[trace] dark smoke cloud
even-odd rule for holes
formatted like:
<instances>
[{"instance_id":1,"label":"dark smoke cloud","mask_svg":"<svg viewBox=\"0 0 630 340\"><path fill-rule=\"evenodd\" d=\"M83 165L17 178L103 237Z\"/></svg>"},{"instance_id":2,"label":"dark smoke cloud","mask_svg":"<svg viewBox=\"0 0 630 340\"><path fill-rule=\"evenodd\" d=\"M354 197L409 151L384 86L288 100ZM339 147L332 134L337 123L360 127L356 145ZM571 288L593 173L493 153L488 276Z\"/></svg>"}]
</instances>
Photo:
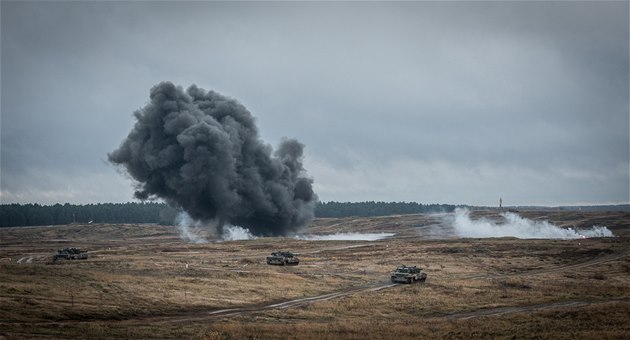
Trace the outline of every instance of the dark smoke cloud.
<instances>
[{"instance_id":1,"label":"dark smoke cloud","mask_svg":"<svg viewBox=\"0 0 630 340\"><path fill-rule=\"evenodd\" d=\"M255 235L284 235L311 222L316 198L312 188L312 180L305 177L302 159L304 145L293 139L284 140L275 152L259 138L254 118L246 108L236 101L212 91L206 91L193 85L185 91L169 82L163 82L151 88L149 104L134 113L137 122L119 148L108 155L109 161L122 166L139 183L135 196L140 199L159 197L165 199L169 204L183 209L194 219L202 221L217 221L220 228L226 223L247 227Z\"/></svg>"}]
</instances>

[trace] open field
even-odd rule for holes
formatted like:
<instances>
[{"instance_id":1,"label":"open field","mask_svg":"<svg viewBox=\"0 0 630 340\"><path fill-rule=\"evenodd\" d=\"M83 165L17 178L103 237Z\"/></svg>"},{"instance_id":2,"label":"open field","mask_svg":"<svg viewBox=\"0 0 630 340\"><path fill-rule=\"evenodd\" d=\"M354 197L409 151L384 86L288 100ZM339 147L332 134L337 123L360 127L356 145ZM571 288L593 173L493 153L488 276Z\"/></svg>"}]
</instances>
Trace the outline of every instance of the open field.
<instances>
[{"instance_id":1,"label":"open field","mask_svg":"<svg viewBox=\"0 0 630 340\"><path fill-rule=\"evenodd\" d=\"M306 232L316 235L343 233L396 233L393 237L375 241L320 241L291 238L262 238L251 240L192 244L181 241L174 227L151 225L73 225L49 227L0 228L0 338L198 338L215 339L268 338L408 338L429 336L436 338L630 338L630 213L527 211L520 214L533 220L547 220L561 227L588 228L594 225L607 226L616 237L565 240L498 238L457 238L450 229L448 214L332 219L318 219ZM400 264L419 265L429 275L425 284L395 285L389 282L389 272ZM299 253L301 261L298 266L267 266L264 257L275 250L289 250ZM66 247L78 247L89 251L89 260L51 262L53 251ZM472 218L497 218L496 211L473 211Z\"/></svg>"}]
</instances>

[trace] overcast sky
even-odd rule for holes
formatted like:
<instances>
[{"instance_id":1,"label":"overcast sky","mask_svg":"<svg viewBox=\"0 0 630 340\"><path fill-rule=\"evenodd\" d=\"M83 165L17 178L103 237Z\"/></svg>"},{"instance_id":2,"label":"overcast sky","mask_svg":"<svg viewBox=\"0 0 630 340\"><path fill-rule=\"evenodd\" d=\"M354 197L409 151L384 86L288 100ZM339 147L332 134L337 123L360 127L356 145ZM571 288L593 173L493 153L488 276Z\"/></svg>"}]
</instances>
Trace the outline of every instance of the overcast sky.
<instances>
[{"instance_id":1,"label":"overcast sky","mask_svg":"<svg viewBox=\"0 0 630 340\"><path fill-rule=\"evenodd\" d=\"M1 2L1 203L88 203L133 201L132 181L107 162L107 154L117 148L134 125L133 112L147 103L150 88L165 79L186 88L192 84L232 97L242 103L256 118L262 140L275 147L285 136L305 143L305 166L321 201L405 201L497 205L501 196L505 205L539 204L543 205L629 203L629 2L187 2Z\"/></svg>"}]
</instances>

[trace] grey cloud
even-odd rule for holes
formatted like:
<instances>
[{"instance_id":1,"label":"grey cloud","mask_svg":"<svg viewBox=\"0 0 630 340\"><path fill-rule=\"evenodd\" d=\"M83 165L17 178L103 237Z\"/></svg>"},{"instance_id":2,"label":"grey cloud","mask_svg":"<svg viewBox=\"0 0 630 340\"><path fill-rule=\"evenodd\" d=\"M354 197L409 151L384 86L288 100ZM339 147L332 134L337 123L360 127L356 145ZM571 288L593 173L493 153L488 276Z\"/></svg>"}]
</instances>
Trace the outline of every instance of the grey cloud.
<instances>
[{"instance_id":1,"label":"grey cloud","mask_svg":"<svg viewBox=\"0 0 630 340\"><path fill-rule=\"evenodd\" d=\"M453 169L477 166L501 173L508 168L521 204L542 196L569 202L628 201L628 175L610 169L629 169L628 77L628 2L508 2L197 2L179 3L165 2L97 3L53 2L2 3L2 183L16 191L31 184L12 180L21 168L43 168L61 171L111 172L99 159L117 143L131 123L130 113L138 107L146 89L163 79L215 89L238 99L255 114L262 139L276 143L289 133L309 146L305 161L317 160L319 168L358 173L346 179L353 182L388 163L398 164L403 160L449 164ZM462 203L487 203L473 183L484 181L487 192L499 191L498 185L475 172L465 172L466 180L455 186L445 180L427 190L415 185L413 176L403 178L422 200L439 199L444 192L462 193ZM392 200L413 198L395 188L384 193L380 184L347 183L362 190L361 198ZM336 182L333 172L311 173L322 200L353 197L337 190L326 191ZM542 190L519 182L529 178L549 178L555 185ZM571 179L570 169L591 174ZM356 163L366 164L361 170L353 167ZM123 201L128 193L118 193Z\"/></svg>"}]
</instances>

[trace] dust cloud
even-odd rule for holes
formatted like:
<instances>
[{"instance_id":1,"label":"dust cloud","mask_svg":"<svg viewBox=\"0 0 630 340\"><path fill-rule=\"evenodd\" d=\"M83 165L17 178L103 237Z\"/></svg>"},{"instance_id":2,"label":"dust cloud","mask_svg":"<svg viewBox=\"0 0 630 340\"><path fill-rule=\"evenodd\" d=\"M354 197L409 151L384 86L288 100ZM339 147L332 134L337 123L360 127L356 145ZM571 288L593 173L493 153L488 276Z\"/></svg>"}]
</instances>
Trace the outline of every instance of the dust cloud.
<instances>
[{"instance_id":1,"label":"dust cloud","mask_svg":"<svg viewBox=\"0 0 630 340\"><path fill-rule=\"evenodd\" d=\"M448 216L452 219L449 224L452 224L456 236L460 237L471 238L512 237L523 239L573 239L597 237L614 237L613 233L604 226L593 226L587 229L561 228L547 221L538 221L525 218L513 212L501 212L502 221L497 221L484 218L473 220L468 209L458 208L453 215Z\"/></svg>"}]
</instances>

